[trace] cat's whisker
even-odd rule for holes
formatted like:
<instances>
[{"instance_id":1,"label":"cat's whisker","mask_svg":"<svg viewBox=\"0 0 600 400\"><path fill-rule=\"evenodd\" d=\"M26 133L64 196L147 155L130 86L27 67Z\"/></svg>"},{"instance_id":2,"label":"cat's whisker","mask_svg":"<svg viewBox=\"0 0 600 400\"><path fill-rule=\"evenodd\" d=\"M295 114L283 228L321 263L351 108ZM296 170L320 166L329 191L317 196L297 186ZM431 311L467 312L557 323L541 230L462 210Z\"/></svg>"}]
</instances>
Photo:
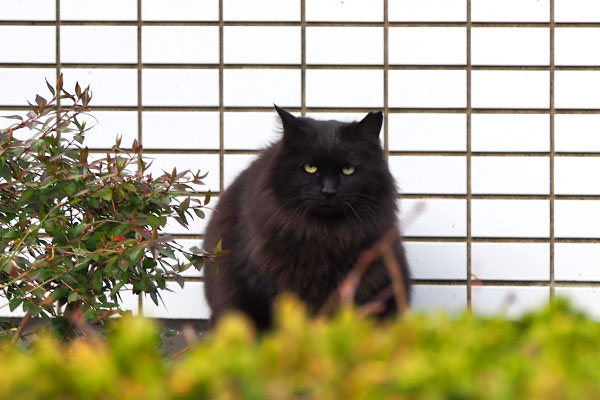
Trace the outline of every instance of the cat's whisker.
<instances>
[{"instance_id":1,"label":"cat's whisker","mask_svg":"<svg viewBox=\"0 0 600 400\"><path fill-rule=\"evenodd\" d=\"M346 205L354 214L361 224L363 224L365 223L359 214L349 202L345 202L344 205Z\"/></svg>"},{"instance_id":2,"label":"cat's whisker","mask_svg":"<svg viewBox=\"0 0 600 400\"><path fill-rule=\"evenodd\" d=\"M368 216L372 218L376 218L376 209L372 206L367 203L363 202L356 202L355 204L365 212Z\"/></svg>"},{"instance_id":3,"label":"cat's whisker","mask_svg":"<svg viewBox=\"0 0 600 400\"><path fill-rule=\"evenodd\" d=\"M360 198L366 199L373 202L373 203L377 203L378 200L374 197L370 195L362 193L355 193L354 196Z\"/></svg>"}]
</instances>

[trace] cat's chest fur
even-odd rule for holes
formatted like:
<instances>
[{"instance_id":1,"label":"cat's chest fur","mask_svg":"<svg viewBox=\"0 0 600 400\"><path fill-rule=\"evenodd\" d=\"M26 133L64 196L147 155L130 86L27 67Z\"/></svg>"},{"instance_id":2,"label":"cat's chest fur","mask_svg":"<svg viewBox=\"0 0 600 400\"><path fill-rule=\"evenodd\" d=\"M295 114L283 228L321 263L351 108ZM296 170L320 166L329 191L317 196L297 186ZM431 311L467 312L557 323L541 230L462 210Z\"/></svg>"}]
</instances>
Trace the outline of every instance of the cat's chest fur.
<instances>
[{"instance_id":1,"label":"cat's chest fur","mask_svg":"<svg viewBox=\"0 0 600 400\"><path fill-rule=\"evenodd\" d=\"M249 245L246 250L251 264L257 267L272 283L272 289L277 293L290 291L300 295L312 308L321 304L347 274L356 261L361 250L366 248L358 236L352 234L353 228L345 224L330 225L314 223L294 227L271 227L265 222L259 227L254 223L255 229L251 230Z\"/></svg>"}]
</instances>

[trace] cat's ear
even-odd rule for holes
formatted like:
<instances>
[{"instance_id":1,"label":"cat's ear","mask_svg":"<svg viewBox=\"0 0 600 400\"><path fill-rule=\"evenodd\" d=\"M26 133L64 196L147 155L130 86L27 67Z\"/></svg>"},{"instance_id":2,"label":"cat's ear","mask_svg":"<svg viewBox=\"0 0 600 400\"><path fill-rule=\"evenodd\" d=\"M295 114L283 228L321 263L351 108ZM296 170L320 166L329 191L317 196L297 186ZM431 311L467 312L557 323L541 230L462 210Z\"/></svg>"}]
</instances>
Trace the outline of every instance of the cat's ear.
<instances>
[{"instance_id":1,"label":"cat's ear","mask_svg":"<svg viewBox=\"0 0 600 400\"><path fill-rule=\"evenodd\" d=\"M274 104L274 106L277 112L281 119L284 130L285 131L289 129L290 128L296 128L298 124L298 118L282 108L281 108Z\"/></svg>"},{"instance_id":2,"label":"cat's ear","mask_svg":"<svg viewBox=\"0 0 600 400\"><path fill-rule=\"evenodd\" d=\"M381 130L382 125L383 121L383 114L380 110L379 112L369 112L357 125L356 130L361 134L368 135L377 138Z\"/></svg>"},{"instance_id":3,"label":"cat's ear","mask_svg":"<svg viewBox=\"0 0 600 400\"><path fill-rule=\"evenodd\" d=\"M285 142L289 142L298 137L297 132L300 132L300 127L301 121L296 117L287 111L281 108L274 104L274 106L281 119L283 131L283 137Z\"/></svg>"}]
</instances>

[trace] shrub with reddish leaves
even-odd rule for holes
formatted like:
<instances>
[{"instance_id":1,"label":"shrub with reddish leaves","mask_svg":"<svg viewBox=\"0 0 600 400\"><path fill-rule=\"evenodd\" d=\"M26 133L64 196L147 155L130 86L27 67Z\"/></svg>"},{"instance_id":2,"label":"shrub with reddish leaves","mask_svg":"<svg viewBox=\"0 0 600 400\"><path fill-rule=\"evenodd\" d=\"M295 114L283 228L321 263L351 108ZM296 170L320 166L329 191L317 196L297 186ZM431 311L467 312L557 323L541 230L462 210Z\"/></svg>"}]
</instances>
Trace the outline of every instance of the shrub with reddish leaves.
<instances>
[{"instance_id":1,"label":"shrub with reddish leaves","mask_svg":"<svg viewBox=\"0 0 600 400\"><path fill-rule=\"evenodd\" d=\"M25 314L24 324L31 317L42 317L64 334L76 331L76 325L86 321L102 324L110 315L121 314L121 294L126 290L148 295L158 304L161 290L169 279L184 283L180 273L190 267L201 268L205 257L211 257L196 247L186 251L161 230L171 217L187 228L189 218L204 217L203 208L210 202L210 192L200 193L203 176L198 172L172 170L159 176L152 176L148 170L151 161L143 157L141 145L135 140L129 150L122 148L119 137L108 154L91 156L83 138L89 129L82 118L92 97L89 87L83 90L77 83L72 94L62 86L62 74L54 87L48 84L51 97L47 100L38 94L26 116L6 116L16 122L0 131L0 304L5 303L12 310L22 307ZM0 334L17 338L23 331L4 322L0 328Z\"/></svg>"}]
</instances>

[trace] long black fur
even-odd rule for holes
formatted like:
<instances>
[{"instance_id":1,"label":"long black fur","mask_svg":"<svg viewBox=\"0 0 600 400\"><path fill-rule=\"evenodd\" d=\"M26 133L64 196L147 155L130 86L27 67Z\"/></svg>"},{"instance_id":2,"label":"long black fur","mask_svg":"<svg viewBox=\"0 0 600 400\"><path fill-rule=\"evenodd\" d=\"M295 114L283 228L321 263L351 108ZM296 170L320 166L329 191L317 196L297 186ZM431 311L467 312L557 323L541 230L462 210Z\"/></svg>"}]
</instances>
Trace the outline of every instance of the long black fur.
<instances>
[{"instance_id":1,"label":"long black fur","mask_svg":"<svg viewBox=\"0 0 600 400\"><path fill-rule=\"evenodd\" d=\"M212 251L219 240L229 253L217 259L218 266L208 261L205 267L205 291L214 324L226 311L236 310L248 313L260 330L271 327L272 300L279 294L287 291L295 293L314 313L320 308L352 268L363 250L368 249L397 223L396 187L387 165L379 139L382 122L382 112L370 113L360 122L319 121L308 118L295 117L283 109L276 107L282 121L283 137L265 150L231 185L222 195L207 229L204 244L205 250ZM378 261L368 271L361 281L355 297L357 304L364 304L390 286L390 279L382 261ZM398 238L393 247L402 274L406 293L410 293L410 280L402 242ZM396 311L394 299L387 299L382 315ZM311 174L304 170L305 163L317 166L319 172ZM344 176L342 168L353 165L355 173Z\"/></svg>"}]
</instances>

